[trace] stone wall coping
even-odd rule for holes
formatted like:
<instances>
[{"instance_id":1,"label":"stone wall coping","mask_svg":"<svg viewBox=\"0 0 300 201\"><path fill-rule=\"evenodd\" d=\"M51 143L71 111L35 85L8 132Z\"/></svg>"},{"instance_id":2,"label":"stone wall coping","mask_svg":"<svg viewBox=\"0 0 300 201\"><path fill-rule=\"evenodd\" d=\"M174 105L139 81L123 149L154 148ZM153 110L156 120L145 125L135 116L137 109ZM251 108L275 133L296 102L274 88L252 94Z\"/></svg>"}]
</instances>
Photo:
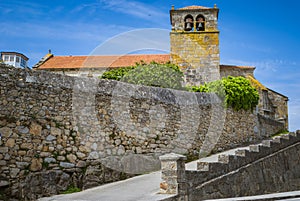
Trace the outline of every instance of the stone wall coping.
<instances>
[{"instance_id":1,"label":"stone wall coping","mask_svg":"<svg viewBox=\"0 0 300 201\"><path fill-rule=\"evenodd\" d=\"M159 157L160 160L163 161L174 161L183 160L187 160L187 157L186 156L174 153L168 153L170 154L166 154Z\"/></svg>"}]
</instances>

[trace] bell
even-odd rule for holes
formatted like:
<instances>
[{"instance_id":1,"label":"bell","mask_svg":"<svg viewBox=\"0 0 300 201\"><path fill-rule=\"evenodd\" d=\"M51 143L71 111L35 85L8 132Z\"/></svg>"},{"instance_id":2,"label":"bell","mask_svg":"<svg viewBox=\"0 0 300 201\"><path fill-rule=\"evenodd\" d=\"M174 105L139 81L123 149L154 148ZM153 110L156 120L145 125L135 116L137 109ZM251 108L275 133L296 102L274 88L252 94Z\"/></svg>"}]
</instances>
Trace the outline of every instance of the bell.
<instances>
[{"instance_id":1,"label":"bell","mask_svg":"<svg viewBox=\"0 0 300 201\"><path fill-rule=\"evenodd\" d=\"M197 29L196 27L197 31L204 31L205 27L204 29L204 23L203 22L199 22L198 24L197 22Z\"/></svg>"},{"instance_id":2,"label":"bell","mask_svg":"<svg viewBox=\"0 0 300 201\"><path fill-rule=\"evenodd\" d=\"M192 28L192 23L188 22L186 25L186 29L189 30L193 29Z\"/></svg>"}]
</instances>

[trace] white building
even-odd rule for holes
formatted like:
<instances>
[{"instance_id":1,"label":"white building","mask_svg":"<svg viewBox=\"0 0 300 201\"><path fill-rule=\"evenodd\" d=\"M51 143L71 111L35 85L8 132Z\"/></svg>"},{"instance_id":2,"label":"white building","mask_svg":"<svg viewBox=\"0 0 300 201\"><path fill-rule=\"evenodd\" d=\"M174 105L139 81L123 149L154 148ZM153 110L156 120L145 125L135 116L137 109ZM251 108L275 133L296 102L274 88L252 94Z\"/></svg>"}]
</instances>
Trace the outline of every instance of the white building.
<instances>
[{"instance_id":1,"label":"white building","mask_svg":"<svg viewBox=\"0 0 300 201\"><path fill-rule=\"evenodd\" d=\"M15 66L13 67L23 68L28 67L28 62L29 58L22 54L17 52L1 52L1 59L5 64Z\"/></svg>"}]
</instances>

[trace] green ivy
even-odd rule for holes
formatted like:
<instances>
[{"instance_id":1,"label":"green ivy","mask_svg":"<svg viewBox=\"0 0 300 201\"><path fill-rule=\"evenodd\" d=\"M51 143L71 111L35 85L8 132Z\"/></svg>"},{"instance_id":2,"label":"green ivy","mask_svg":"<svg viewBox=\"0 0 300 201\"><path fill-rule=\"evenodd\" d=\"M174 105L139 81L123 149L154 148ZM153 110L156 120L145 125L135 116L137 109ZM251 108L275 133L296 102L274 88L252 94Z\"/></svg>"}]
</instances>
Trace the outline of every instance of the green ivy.
<instances>
[{"instance_id":1,"label":"green ivy","mask_svg":"<svg viewBox=\"0 0 300 201\"><path fill-rule=\"evenodd\" d=\"M179 67L175 65L170 63L170 62L162 64L154 62L148 63L142 62L137 64L134 66L129 66L131 67L113 69L105 72L101 78L104 79L112 79L129 83L158 87L167 88L179 89L183 89L182 85L183 79L183 74L179 68Z\"/></svg>"},{"instance_id":2,"label":"green ivy","mask_svg":"<svg viewBox=\"0 0 300 201\"><path fill-rule=\"evenodd\" d=\"M201 92L207 92L216 93L219 97L223 99L226 107L231 107L236 110L240 110L242 109L247 110L251 110L258 104L259 98L259 94L257 90L251 85L250 81L245 78L240 76L236 77L228 76L227 78L223 78L220 80L215 81L199 86L194 86L188 87L188 91Z\"/></svg>"}]
</instances>

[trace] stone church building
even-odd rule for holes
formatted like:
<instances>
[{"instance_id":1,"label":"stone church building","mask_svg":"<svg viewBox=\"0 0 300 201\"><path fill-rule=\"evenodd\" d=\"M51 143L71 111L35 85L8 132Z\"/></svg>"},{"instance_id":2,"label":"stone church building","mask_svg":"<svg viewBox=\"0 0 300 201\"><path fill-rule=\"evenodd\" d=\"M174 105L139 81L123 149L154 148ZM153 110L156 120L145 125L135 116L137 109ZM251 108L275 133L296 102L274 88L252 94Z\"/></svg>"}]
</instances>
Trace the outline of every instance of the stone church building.
<instances>
[{"instance_id":1,"label":"stone church building","mask_svg":"<svg viewBox=\"0 0 300 201\"><path fill-rule=\"evenodd\" d=\"M154 61L160 63L171 62L178 65L184 73L184 79L187 84L198 85L225 77L230 76L243 76L248 78L256 87L260 94L260 99L259 104L256 110L258 114L284 124L286 129L288 128L288 109L287 107L288 97L287 97L264 86L260 82L255 79L254 74L255 67L247 66L221 65L220 58L218 20L219 10L216 5L212 8L200 6L189 6L177 9L173 6L170 12L171 29L170 34L170 54L146 54L118 56L106 56L102 55L96 56L55 56L50 52L33 67L34 70L44 70L72 76L85 76L98 77L108 68L116 68L125 67L133 65L137 62L143 61L147 63Z\"/></svg>"}]
</instances>

